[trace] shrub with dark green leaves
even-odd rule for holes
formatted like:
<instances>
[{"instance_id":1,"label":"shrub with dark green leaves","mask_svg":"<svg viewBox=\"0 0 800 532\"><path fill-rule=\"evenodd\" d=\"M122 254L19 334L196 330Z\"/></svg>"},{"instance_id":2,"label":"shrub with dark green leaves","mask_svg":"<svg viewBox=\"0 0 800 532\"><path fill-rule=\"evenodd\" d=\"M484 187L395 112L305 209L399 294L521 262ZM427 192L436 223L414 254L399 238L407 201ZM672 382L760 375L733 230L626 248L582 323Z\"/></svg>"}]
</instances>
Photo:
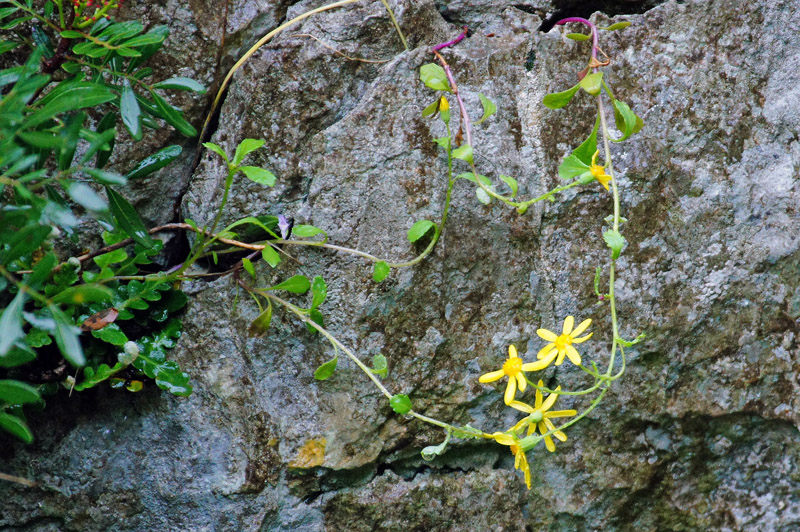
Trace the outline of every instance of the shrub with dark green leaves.
<instances>
[{"instance_id":1,"label":"shrub with dark green leaves","mask_svg":"<svg viewBox=\"0 0 800 532\"><path fill-rule=\"evenodd\" d=\"M0 0L0 53L5 65L14 57L23 61L0 72L0 307L0 427L29 443L34 438L26 423L22 405L43 403L42 396L67 388L76 393L107 381L114 387L137 391L151 378L162 389L181 396L191 394L188 375L166 357L180 335L181 323L174 315L186 304L186 296L172 285L173 277L161 274L141 275L140 267L149 264L164 244L152 238L135 209L120 190L128 181L148 175L172 162L181 152L180 146L168 146L126 171L107 168L121 124L133 140L142 140L145 130L171 126L188 137L198 134L181 112L166 101L164 91L183 90L204 93L203 85L181 76L155 82L145 62L158 51L169 33L164 25L146 31L137 21L113 22L108 14L118 3L52 0L34 8L33 1ZM95 218L107 248L77 257L62 256L58 239L77 238L76 229L82 217Z\"/></svg>"}]
</instances>

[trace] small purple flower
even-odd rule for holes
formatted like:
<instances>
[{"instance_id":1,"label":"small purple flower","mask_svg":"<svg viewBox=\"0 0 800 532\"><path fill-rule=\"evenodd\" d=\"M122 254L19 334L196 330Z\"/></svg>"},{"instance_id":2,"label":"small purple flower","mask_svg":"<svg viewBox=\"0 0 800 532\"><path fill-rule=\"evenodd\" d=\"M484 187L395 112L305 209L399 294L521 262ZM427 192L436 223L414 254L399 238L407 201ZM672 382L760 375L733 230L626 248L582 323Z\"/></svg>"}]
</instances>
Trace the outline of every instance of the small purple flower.
<instances>
[{"instance_id":1,"label":"small purple flower","mask_svg":"<svg viewBox=\"0 0 800 532\"><path fill-rule=\"evenodd\" d=\"M286 217L281 213L278 217L278 227L279 227L282 239L285 240L289 237L291 228L293 224L289 222Z\"/></svg>"}]
</instances>

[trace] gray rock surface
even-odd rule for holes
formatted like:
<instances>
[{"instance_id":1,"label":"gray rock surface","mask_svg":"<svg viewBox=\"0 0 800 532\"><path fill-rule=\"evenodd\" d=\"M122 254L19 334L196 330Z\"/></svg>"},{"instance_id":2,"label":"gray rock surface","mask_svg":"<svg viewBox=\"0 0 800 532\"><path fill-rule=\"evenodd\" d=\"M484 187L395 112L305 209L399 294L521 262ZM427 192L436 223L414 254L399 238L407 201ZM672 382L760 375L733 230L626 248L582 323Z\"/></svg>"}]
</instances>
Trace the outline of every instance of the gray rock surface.
<instances>
[{"instance_id":1,"label":"gray rock surface","mask_svg":"<svg viewBox=\"0 0 800 532\"><path fill-rule=\"evenodd\" d=\"M234 311L235 285L228 279L194 286L180 346L171 354L194 376L195 394L180 400L149 389L135 396L99 391L53 406L32 420L39 439L29 448L2 439L3 471L36 479L37 489L1 483L0 530L50 531L237 530L267 531L634 530L792 531L800 529L800 214L800 168L799 7L796 1L671 1L627 18L633 26L605 37L600 46L614 59L606 74L612 87L647 123L633 140L614 147L629 245L619 263L618 306L625 337L646 331L648 340L629 350L628 371L591 415L573 427L553 455L540 447L529 453L534 489L527 491L507 449L488 442L459 442L434 462L422 462L418 450L443 439L440 431L395 415L358 369L343 359L333 379L315 382L312 371L332 355L330 347L280 311L268 336L248 339L247 327L258 311L243 296ZM274 190L237 180L225 219L281 212L328 230L333 243L400 260L415 256L404 235L415 219L438 219L446 184L446 163L429 139L442 134L440 123L419 118L433 94L418 81L418 68L431 60L428 47L458 34L460 22L481 19L478 31L446 54L470 109L479 114L479 91L494 99L500 112L474 131L479 169L517 177L524 198L555 186L558 162L585 136L593 120L590 101L580 96L564 111L543 108L542 95L570 87L586 59L586 45L565 40L557 30L539 34L539 12L496 2L401 1L392 2L413 49L404 53L379 0L309 18L292 32L312 35L350 56L389 60L381 64L347 61L312 39L285 34L257 53L234 78L213 141L231 150L242 137L264 138L268 145L251 159L279 175ZM528 359L541 347L536 328L557 328L566 315L593 318L595 335L582 351L588 360L604 361L610 339L608 314L592 294L593 268L607 260L598 223L611 211L610 199L598 186L574 189L554 203L540 204L522 216L500 206L478 204L471 188L458 183L443 239L429 258L415 268L396 271L382 285L371 282L371 265L353 256L299 248L289 250L302 264L285 261L277 271L258 268L263 285L296 273L325 276L329 287L325 325L365 360L381 351L390 361L389 388L412 396L416 410L449 421L500 431L516 420L494 387L477 383L480 375L499 366L510 342ZM320 4L305 1L265 8L254 2L237 2L227 24L236 41L219 53L228 58L280 20ZM212 60L187 29L216 36L215 3L197 1L177 7L186 35L187 70L219 80L225 72L208 72ZM200 222L212 216L224 169L207 153L193 175L182 205L186 215ZM584 375L567 365L545 372L545 381L571 388L586 386ZM303 467L303 457L325 443L321 466ZM542 2L544 15L566 6ZM561 397L562 407L586 404Z\"/></svg>"}]
</instances>

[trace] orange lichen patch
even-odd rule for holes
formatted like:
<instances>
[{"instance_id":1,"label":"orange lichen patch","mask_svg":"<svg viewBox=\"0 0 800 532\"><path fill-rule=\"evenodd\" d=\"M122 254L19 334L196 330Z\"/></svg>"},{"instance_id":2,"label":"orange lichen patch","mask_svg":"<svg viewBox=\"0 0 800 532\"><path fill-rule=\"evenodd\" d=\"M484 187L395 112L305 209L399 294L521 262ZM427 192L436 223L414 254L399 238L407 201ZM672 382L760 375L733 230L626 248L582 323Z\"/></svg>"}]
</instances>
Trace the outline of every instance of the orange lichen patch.
<instances>
[{"instance_id":1,"label":"orange lichen patch","mask_svg":"<svg viewBox=\"0 0 800 532\"><path fill-rule=\"evenodd\" d=\"M313 439L308 441L299 449L296 457L293 461L289 463L289 467L299 469L307 469L319 466L324 462L325 448L327 443L325 438Z\"/></svg>"}]
</instances>

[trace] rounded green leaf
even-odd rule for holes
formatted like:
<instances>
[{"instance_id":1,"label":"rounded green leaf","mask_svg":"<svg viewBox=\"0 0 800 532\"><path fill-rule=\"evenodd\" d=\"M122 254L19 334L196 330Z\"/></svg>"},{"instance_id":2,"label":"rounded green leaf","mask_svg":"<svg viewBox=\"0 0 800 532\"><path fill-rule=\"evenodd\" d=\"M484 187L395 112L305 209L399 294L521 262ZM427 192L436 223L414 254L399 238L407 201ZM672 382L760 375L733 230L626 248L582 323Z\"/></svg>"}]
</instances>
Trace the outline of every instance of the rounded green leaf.
<instances>
[{"instance_id":1,"label":"rounded green leaf","mask_svg":"<svg viewBox=\"0 0 800 532\"><path fill-rule=\"evenodd\" d=\"M332 376L337 366L338 360L338 356L335 356L334 358L328 361L321 365L315 370L314 374L314 378L318 380L326 380Z\"/></svg>"},{"instance_id":2,"label":"rounded green leaf","mask_svg":"<svg viewBox=\"0 0 800 532\"><path fill-rule=\"evenodd\" d=\"M26 383L14 380L0 380L0 402L4 402L10 405L24 404L37 402L41 399L39 393L36 388Z\"/></svg>"},{"instance_id":3,"label":"rounded green leaf","mask_svg":"<svg viewBox=\"0 0 800 532\"><path fill-rule=\"evenodd\" d=\"M273 187L276 181L276 176L268 170L259 167L251 166L242 166L238 168L245 174L248 179L262 185Z\"/></svg>"},{"instance_id":4,"label":"rounded green leaf","mask_svg":"<svg viewBox=\"0 0 800 532\"><path fill-rule=\"evenodd\" d=\"M376 282L380 282L384 280L388 276L390 272L390 268L385 261L379 261L374 264L373 269L373 280Z\"/></svg>"},{"instance_id":5,"label":"rounded green leaf","mask_svg":"<svg viewBox=\"0 0 800 532\"><path fill-rule=\"evenodd\" d=\"M281 260L279 255L275 249L268 245L262 249L262 258L273 268L275 268Z\"/></svg>"},{"instance_id":6,"label":"rounded green leaf","mask_svg":"<svg viewBox=\"0 0 800 532\"><path fill-rule=\"evenodd\" d=\"M292 227L292 235L299 237L310 237L314 236L318 234L324 234L325 232L321 229L311 225L298 224Z\"/></svg>"},{"instance_id":7,"label":"rounded green leaf","mask_svg":"<svg viewBox=\"0 0 800 532\"><path fill-rule=\"evenodd\" d=\"M0 412L0 428L10 433L24 441L26 443L31 443L33 440L33 435L32 433L23 420L15 416L5 413Z\"/></svg>"},{"instance_id":8,"label":"rounded green leaf","mask_svg":"<svg viewBox=\"0 0 800 532\"><path fill-rule=\"evenodd\" d=\"M315 276L313 280L311 285L312 295L312 302L311 309L315 309L321 305L325 300L327 296L327 286L324 280L321 276Z\"/></svg>"},{"instance_id":9,"label":"rounded green leaf","mask_svg":"<svg viewBox=\"0 0 800 532\"><path fill-rule=\"evenodd\" d=\"M547 94L543 100L543 104L550 109L557 109L562 108L568 104L580 87L580 85L576 85L562 92Z\"/></svg>"},{"instance_id":10,"label":"rounded green leaf","mask_svg":"<svg viewBox=\"0 0 800 532\"><path fill-rule=\"evenodd\" d=\"M273 310L271 302L268 300L268 308L258 316L250 325L248 329L248 335L252 337L263 337L266 333L270 326Z\"/></svg>"},{"instance_id":11,"label":"rounded green leaf","mask_svg":"<svg viewBox=\"0 0 800 532\"><path fill-rule=\"evenodd\" d=\"M473 151L472 147L468 144L464 144L452 151L452 157L456 159L460 159L465 161L471 164L473 163Z\"/></svg>"},{"instance_id":12,"label":"rounded green leaf","mask_svg":"<svg viewBox=\"0 0 800 532\"><path fill-rule=\"evenodd\" d=\"M420 80L428 87L434 90L441 90L451 92L451 89L444 69L440 66L433 63L423 65L420 69Z\"/></svg>"},{"instance_id":13,"label":"rounded green leaf","mask_svg":"<svg viewBox=\"0 0 800 532\"><path fill-rule=\"evenodd\" d=\"M397 413L403 415L407 414L408 412L412 410L412 404L410 399L408 395L402 394L395 394L390 400L390 405L393 410Z\"/></svg>"},{"instance_id":14,"label":"rounded green leaf","mask_svg":"<svg viewBox=\"0 0 800 532\"><path fill-rule=\"evenodd\" d=\"M597 72L590 74L586 75L580 82L579 84L582 89L588 93L594 96L598 95L602 88L602 82L603 72Z\"/></svg>"},{"instance_id":15,"label":"rounded green leaf","mask_svg":"<svg viewBox=\"0 0 800 532\"><path fill-rule=\"evenodd\" d=\"M435 227L434 223L428 220L418 220L408 231L408 240L413 243L423 237L429 231Z\"/></svg>"},{"instance_id":16,"label":"rounded green leaf","mask_svg":"<svg viewBox=\"0 0 800 532\"><path fill-rule=\"evenodd\" d=\"M472 125L477 125L483 122L492 115L496 112L497 108L495 104L491 100L482 94L480 92L478 95L483 107L484 112L482 117Z\"/></svg>"},{"instance_id":17,"label":"rounded green leaf","mask_svg":"<svg viewBox=\"0 0 800 532\"><path fill-rule=\"evenodd\" d=\"M238 166L243 160L246 155L266 144L264 140L248 138L240 142L236 149L233 160L233 165Z\"/></svg>"},{"instance_id":18,"label":"rounded green leaf","mask_svg":"<svg viewBox=\"0 0 800 532\"><path fill-rule=\"evenodd\" d=\"M373 366L371 369L372 372L385 378L388 374L388 365L387 360L385 356L381 354L374 355L372 360Z\"/></svg>"},{"instance_id":19,"label":"rounded green leaf","mask_svg":"<svg viewBox=\"0 0 800 532\"><path fill-rule=\"evenodd\" d=\"M296 275L268 289L270 290L283 290L299 294L307 292L311 285L307 277L303 275Z\"/></svg>"},{"instance_id":20,"label":"rounded green leaf","mask_svg":"<svg viewBox=\"0 0 800 532\"><path fill-rule=\"evenodd\" d=\"M256 278L256 275L254 267L252 263L249 259L245 257L245 258L242 259L242 265L245 271L254 279Z\"/></svg>"}]
</instances>

